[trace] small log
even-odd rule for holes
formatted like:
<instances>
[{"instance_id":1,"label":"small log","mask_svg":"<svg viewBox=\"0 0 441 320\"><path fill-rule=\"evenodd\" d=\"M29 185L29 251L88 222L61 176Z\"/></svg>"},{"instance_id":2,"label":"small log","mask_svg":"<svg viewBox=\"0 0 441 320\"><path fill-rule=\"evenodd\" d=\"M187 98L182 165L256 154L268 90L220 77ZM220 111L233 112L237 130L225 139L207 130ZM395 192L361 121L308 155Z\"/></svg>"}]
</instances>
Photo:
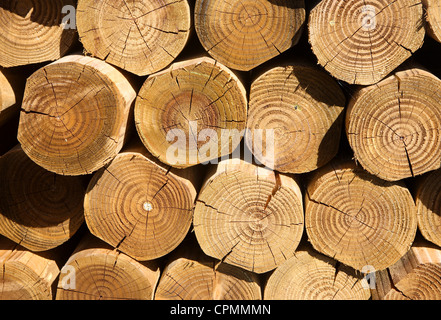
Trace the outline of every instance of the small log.
<instances>
[{"instance_id":1,"label":"small log","mask_svg":"<svg viewBox=\"0 0 441 320\"><path fill-rule=\"evenodd\" d=\"M337 1L330 0L323 0L312 9L309 18L309 39L312 49L320 64L336 78L351 84L370 85L380 81L401 64L423 45L425 33L423 18L423 7L420 0L409 0L395 1L375 0L367 2L363 0Z\"/></svg>"},{"instance_id":2,"label":"small log","mask_svg":"<svg viewBox=\"0 0 441 320\"><path fill-rule=\"evenodd\" d=\"M55 0L51 1L41 0L11 0L9 1L3 1L0 5L0 28L2 31L0 35L0 66L7 68L17 66L39 63L56 60L62 57L74 46L76 38L76 31L74 25L68 25L68 23L73 24L73 21L68 21L70 17L64 14L71 14L73 19L76 0Z\"/></svg>"},{"instance_id":3,"label":"small log","mask_svg":"<svg viewBox=\"0 0 441 320\"><path fill-rule=\"evenodd\" d=\"M142 141L151 154L166 164L178 168L184 168L211 161L232 153L241 142L247 120L247 103L246 90L235 74L223 65L208 57L202 57L172 64L169 68L149 76L143 85L136 100L135 109L135 122L137 131Z\"/></svg>"},{"instance_id":4,"label":"small log","mask_svg":"<svg viewBox=\"0 0 441 320\"><path fill-rule=\"evenodd\" d=\"M363 284L363 276L352 268L348 267L329 257L323 255L317 252L308 245L297 250L293 256L278 267L275 270L270 276L265 286L264 293L264 300L368 300L371 296L369 288Z\"/></svg>"},{"instance_id":5,"label":"small log","mask_svg":"<svg viewBox=\"0 0 441 320\"><path fill-rule=\"evenodd\" d=\"M417 227L416 208L411 194L402 181L396 182L390 182L382 180L370 174L350 161L335 160L314 172L309 178L305 199L305 228L310 242L316 250L360 271L372 266L376 270L383 270L395 263L408 251L415 238Z\"/></svg>"},{"instance_id":6,"label":"small log","mask_svg":"<svg viewBox=\"0 0 441 320\"><path fill-rule=\"evenodd\" d=\"M376 284L375 288L372 292L373 299L378 300L441 300L441 249L427 241L419 238L412 246L410 250L396 263L387 269L376 274Z\"/></svg>"},{"instance_id":7,"label":"small log","mask_svg":"<svg viewBox=\"0 0 441 320\"><path fill-rule=\"evenodd\" d=\"M256 274L228 264L220 262L207 256L202 252L193 238L187 238L183 245L174 252L170 256L162 273L155 294L155 300L234 300L238 301L245 300L262 300L260 281Z\"/></svg>"},{"instance_id":8,"label":"small log","mask_svg":"<svg viewBox=\"0 0 441 320\"><path fill-rule=\"evenodd\" d=\"M439 106L441 99L441 80L429 72L417 67L412 67L397 72L375 85L362 88L355 92L349 103L346 115L346 131L348 139L357 161L369 172L385 180L394 181L416 176L441 167L441 136L439 130L441 126L441 110Z\"/></svg>"},{"instance_id":9,"label":"small log","mask_svg":"<svg viewBox=\"0 0 441 320\"><path fill-rule=\"evenodd\" d=\"M306 16L304 0L271 0L245 1L235 0L231 1L213 0L197 0L195 6L195 30L202 45L213 58L232 69L244 71L248 71L289 49L297 44L303 31Z\"/></svg>"},{"instance_id":10,"label":"small log","mask_svg":"<svg viewBox=\"0 0 441 320\"><path fill-rule=\"evenodd\" d=\"M121 149L125 141L129 117L136 94L135 90L123 74L111 65L98 59L79 55L69 55L39 69L28 78L25 89L18 132L18 139L27 155L36 163L49 171L62 175L82 175L89 174L99 169L111 161Z\"/></svg>"},{"instance_id":11,"label":"small log","mask_svg":"<svg viewBox=\"0 0 441 320\"><path fill-rule=\"evenodd\" d=\"M84 203L86 223L93 234L124 253L138 260L151 260L164 256L173 250L183 241L191 226L193 215L193 208L199 186L199 173L192 168L176 170L162 164L149 154L141 144L134 143L126 148L107 166L99 170L90 181Z\"/></svg>"},{"instance_id":12,"label":"small log","mask_svg":"<svg viewBox=\"0 0 441 320\"><path fill-rule=\"evenodd\" d=\"M415 200L417 208L417 212L418 228L424 238L429 241L441 247L441 169L429 172L415 181L416 192L415 193Z\"/></svg>"},{"instance_id":13,"label":"small log","mask_svg":"<svg viewBox=\"0 0 441 320\"><path fill-rule=\"evenodd\" d=\"M60 271L56 261L47 253L43 255L32 252L20 246L6 238L0 236L0 300L53 300L52 285L57 278Z\"/></svg>"},{"instance_id":14,"label":"small log","mask_svg":"<svg viewBox=\"0 0 441 320\"><path fill-rule=\"evenodd\" d=\"M119 0L110 2L102 0L78 0L77 22L80 39L87 53L135 74L141 76L157 72L170 64L182 50L186 44L189 36L191 23L190 8L187 0L144 1L138 0L127 1Z\"/></svg>"},{"instance_id":15,"label":"small log","mask_svg":"<svg viewBox=\"0 0 441 320\"><path fill-rule=\"evenodd\" d=\"M71 177L59 176L40 167L28 158L19 145L18 145L0 158L0 233L25 248L32 251L45 251L59 246L72 238L84 221L83 208L85 189L83 180L78 177Z\"/></svg>"},{"instance_id":16,"label":"small log","mask_svg":"<svg viewBox=\"0 0 441 320\"><path fill-rule=\"evenodd\" d=\"M256 273L262 273L272 270L292 256L302 237L304 225L302 194L298 184L292 176L272 171L238 159L224 160L213 166L207 175L197 199L194 214L194 230L198 241L205 254L225 262Z\"/></svg>"},{"instance_id":17,"label":"small log","mask_svg":"<svg viewBox=\"0 0 441 320\"><path fill-rule=\"evenodd\" d=\"M139 262L128 256L113 249L105 243L89 234L86 234L81 240L77 247L61 269L56 294L56 300L152 300L154 295L154 291L158 282L160 274L159 266L157 261Z\"/></svg>"},{"instance_id":18,"label":"small log","mask_svg":"<svg viewBox=\"0 0 441 320\"><path fill-rule=\"evenodd\" d=\"M308 65L294 64L274 67L265 72L254 80L251 85L247 127L246 143L249 150L253 150L254 155L258 161L268 167L281 172L296 173L303 173L312 171L322 166L331 160L338 152L343 122L343 112L346 101L345 97L337 82L320 69ZM261 150L260 145L266 150Z\"/></svg>"},{"instance_id":19,"label":"small log","mask_svg":"<svg viewBox=\"0 0 441 320\"><path fill-rule=\"evenodd\" d=\"M425 9L426 27L426 31L428 35L432 37L435 41L441 42L441 3L437 0L422 0Z\"/></svg>"}]
</instances>

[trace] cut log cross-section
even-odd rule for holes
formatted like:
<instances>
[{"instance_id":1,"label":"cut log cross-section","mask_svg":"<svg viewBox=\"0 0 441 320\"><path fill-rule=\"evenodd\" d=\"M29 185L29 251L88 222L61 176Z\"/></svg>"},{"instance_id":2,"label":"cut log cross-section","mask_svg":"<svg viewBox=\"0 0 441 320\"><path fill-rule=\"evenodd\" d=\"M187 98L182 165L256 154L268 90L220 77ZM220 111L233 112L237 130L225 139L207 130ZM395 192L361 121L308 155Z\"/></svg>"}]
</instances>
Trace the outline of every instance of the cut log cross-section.
<instances>
[{"instance_id":1,"label":"cut log cross-section","mask_svg":"<svg viewBox=\"0 0 441 320\"><path fill-rule=\"evenodd\" d=\"M61 269L57 287L56 300L152 300L157 283L159 279L160 273L159 267L157 261L140 262L112 248L105 243L89 234L87 234L81 241L73 253L66 262Z\"/></svg>"},{"instance_id":2,"label":"cut log cross-section","mask_svg":"<svg viewBox=\"0 0 441 320\"><path fill-rule=\"evenodd\" d=\"M441 96L441 80L429 72L417 67L413 67L395 73L377 84L365 87L355 92L349 103L346 115L346 130L349 142L354 152L356 160L369 172L385 180L394 181L416 176L439 168L441 164L441 138L440 134L441 122L441 110L440 106Z\"/></svg>"},{"instance_id":3,"label":"cut log cross-section","mask_svg":"<svg viewBox=\"0 0 441 320\"><path fill-rule=\"evenodd\" d=\"M426 19L427 25L426 30L429 35L434 39L439 42L441 42L441 2L437 0L422 0L426 10Z\"/></svg>"},{"instance_id":4,"label":"cut log cross-section","mask_svg":"<svg viewBox=\"0 0 441 320\"><path fill-rule=\"evenodd\" d=\"M404 0L400 1L378 0L371 1L359 0L342 1L324 0L312 9L309 19L309 39L312 49L320 64L336 78L352 84L368 85L376 83L382 79L401 64L423 45L425 33L423 18L423 8L421 0Z\"/></svg>"},{"instance_id":5,"label":"cut log cross-section","mask_svg":"<svg viewBox=\"0 0 441 320\"><path fill-rule=\"evenodd\" d=\"M375 275L375 289L371 291L373 299L378 300L441 300L441 249L437 246L430 243L422 239L417 239L407 253L397 262L386 270L379 272Z\"/></svg>"},{"instance_id":6,"label":"cut log cross-section","mask_svg":"<svg viewBox=\"0 0 441 320\"><path fill-rule=\"evenodd\" d=\"M52 291L52 285L57 278L60 271L54 256L48 252L44 255L34 253L20 246L6 238L0 237L0 300L53 300L54 294Z\"/></svg>"},{"instance_id":7,"label":"cut log cross-section","mask_svg":"<svg viewBox=\"0 0 441 320\"><path fill-rule=\"evenodd\" d=\"M189 3L185 0L146 1L136 0L127 1L123 0L112 1L78 0L77 23L80 39L86 51L92 55L140 76L156 72L164 68L172 62L182 50L186 44L189 36L191 20Z\"/></svg>"},{"instance_id":8,"label":"cut log cross-section","mask_svg":"<svg viewBox=\"0 0 441 320\"><path fill-rule=\"evenodd\" d=\"M266 169L238 159L230 159L213 166L206 179L198 196L194 212L194 230L198 241L202 249L207 255L244 269L258 273L262 273L272 270L287 259L292 256L299 243L303 233L303 204L301 191L296 181L293 177Z\"/></svg>"},{"instance_id":9,"label":"cut log cross-section","mask_svg":"<svg viewBox=\"0 0 441 320\"><path fill-rule=\"evenodd\" d=\"M283 52L297 44L302 33L305 20L305 7L304 0L255 0L251 1L237 0L230 1L216 0L197 0L195 6L195 29L201 43L205 49L213 58L229 67L236 70L248 71Z\"/></svg>"},{"instance_id":10,"label":"cut log cross-section","mask_svg":"<svg viewBox=\"0 0 441 320\"><path fill-rule=\"evenodd\" d=\"M74 18L75 0L55 0L51 1L41 0L12 0L10 1L2 1L0 5L0 28L2 31L0 35L0 65L6 68L55 60L63 57L74 44L76 31L73 26L66 25L66 22L73 23L73 21L63 21L68 18L62 13L70 13Z\"/></svg>"},{"instance_id":11,"label":"cut log cross-section","mask_svg":"<svg viewBox=\"0 0 441 320\"><path fill-rule=\"evenodd\" d=\"M28 158L21 148L17 146L0 158L0 233L15 242L32 251L45 251L57 247L72 238L84 221L83 206L85 187L80 177L73 177L59 176L40 167Z\"/></svg>"},{"instance_id":12,"label":"cut log cross-section","mask_svg":"<svg viewBox=\"0 0 441 320\"><path fill-rule=\"evenodd\" d=\"M294 256L282 264L272 273L267 282L265 287L264 296L264 300L367 300L371 296L369 288L364 285L362 273L356 273L353 268L340 264L335 260L319 253L308 246L297 250Z\"/></svg>"},{"instance_id":13,"label":"cut log cross-section","mask_svg":"<svg viewBox=\"0 0 441 320\"><path fill-rule=\"evenodd\" d=\"M199 247L187 238L187 241L170 256L162 272L155 295L155 300L234 300L238 301L245 300L259 300L262 298L260 282L258 275L249 271L225 263L221 263L213 258L208 257L201 252Z\"/></svg>"},{"instance_id":14,"label":"cut log cross-section","mask_svg":"<svg viewBox=\"0 0 441 320\"><path fill-rule=\"evenodd\" d=\"M167 254L177 247L187 234L191 226L193 215L193 207L198 189L198 174L193 168L174 170L160 163L155 158L148 154L144 147L139 142L126 148L107 166L99 170L93 177L89 185L85 200L85 219L90 231L99 238L135 259L144 261L158 258Z\"/></svg>"},{"instance_id":15,"label":"cut log cross-section","mask_svg":"<svg viewBox=\"0 0 441 320\"><path fill-rule=\"evenodd\" d=\"M250 93L249 111L248 113L246 143L249 150L253 150L253 154L259 162L277 171L292 173L304 173L314 170L330 161L338 152L343 122L343 112L345 105L345 96L335 80L318 68L307 65L287 65L273 68L267 71L252 82Z\"/></svg>"},{"instance_id":16,"label":"cut log cross-section","mask_svg":"<svg viewBox=\"0 0 441 320\"><path fill-rule=\"evenodd\" d=\"M337 162L336 160L321 168L312 175L308 184L305 197L305 228L310 242L316 250L360 271L372 266L376 270L383 270L398 261L409 249L415 238L417 227L416 208L411 194L402 182L390 182L382 180L370 174L350 161Z\"/></svg>"},{"instance_id":17,"label":"cut log cross-section","mask_svg":"<svg viewBox=\"0 0 441 320\"><path fill-rule=\"evenodd\" d=\"M135 109L135 122L138 134L148 150L161 161L169 165L179 168L184 168L207 162L232 153L240 143L244 132L247 116L247 104L246 91L242 83L233 72L211 58L205 57L175 63L165 70L159 72L148 77L141 89L136 100Z\"/></svg>"},{"instance_id":18,"label":"cut log cross-section","mask_svg":"<svg viewBox=\"0 0 441 320\"><path fill-rule=\"evenodd\" d=\"M428 173L416 181L416 191L415 198L417 209L418 228L424 238L429 241L441 247L441 169L439 169Z\"/></svg>"},{"instance_id":19,"label":"cut log cross-section","mask_svg":"<svg viewBox=\"0 0 441 320\"><path fill-rule=\"evenodd\" d=\"M111 161L121 149L126 139L127 128L129 117L136 94L132 86L123 74L118 70L105 62L95 58L78 55L71 55L62 58L38 70L28 78L25 89L18 131L18 139L23 149L32 160L45 169L63 175L83 175L92 173Z\"/></svg>"}]
</instances>

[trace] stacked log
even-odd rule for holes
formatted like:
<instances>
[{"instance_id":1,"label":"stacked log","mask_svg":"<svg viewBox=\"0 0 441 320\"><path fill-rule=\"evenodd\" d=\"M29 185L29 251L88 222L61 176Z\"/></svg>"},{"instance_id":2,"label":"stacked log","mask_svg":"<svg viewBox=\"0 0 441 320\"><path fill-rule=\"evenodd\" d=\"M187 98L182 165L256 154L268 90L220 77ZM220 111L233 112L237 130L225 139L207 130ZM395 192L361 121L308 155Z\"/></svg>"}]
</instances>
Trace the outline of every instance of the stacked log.
<instances>
[{"instance_id":1,"label":"stacked log","mask_svg":"<svg viewBox=\"0 0 441 320\"><path fill-rule=\"evenodd\" d=\"M440 6L433 0L310 1L296 0L159 0L53 0L14 0L0 3L0 88L0 299L115 300L336 300L441 299L441 242L439 190L441 156L440 69L427 55L440 49Z\"/></svg>"}]
</instances>

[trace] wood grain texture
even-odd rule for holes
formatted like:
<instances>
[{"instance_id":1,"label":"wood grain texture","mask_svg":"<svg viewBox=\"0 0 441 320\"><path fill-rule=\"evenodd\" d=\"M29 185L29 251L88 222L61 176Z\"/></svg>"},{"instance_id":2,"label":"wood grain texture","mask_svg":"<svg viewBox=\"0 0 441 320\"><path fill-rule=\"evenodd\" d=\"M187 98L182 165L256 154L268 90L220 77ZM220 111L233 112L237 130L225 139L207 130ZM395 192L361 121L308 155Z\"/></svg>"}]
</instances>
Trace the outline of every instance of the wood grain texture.
<instances>
[{"instance_id":1,"label":"wood grain texture","mask_svg":"<svg viewBox=\"0 0 441 320\"><path fill-rule=\"evenodd\" d=\"M402 0L398 1L376 0L367 2L363 0L337 1L330 0L323 0L311 10L308 27L311 46L320 64L336 78L351 84L368 85L376 83L385 77L407 59L423 45L425 32L423 18L423 8L421 0Z\"/></svg>"}]
</instances>

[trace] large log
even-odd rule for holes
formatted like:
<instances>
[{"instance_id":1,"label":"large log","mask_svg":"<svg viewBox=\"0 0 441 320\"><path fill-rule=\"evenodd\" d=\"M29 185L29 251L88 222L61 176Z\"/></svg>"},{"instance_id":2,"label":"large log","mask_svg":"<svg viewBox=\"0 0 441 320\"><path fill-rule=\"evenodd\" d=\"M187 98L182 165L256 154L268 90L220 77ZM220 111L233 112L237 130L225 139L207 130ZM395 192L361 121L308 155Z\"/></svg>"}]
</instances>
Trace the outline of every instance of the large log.
<instances>
[{"instance_id":1,"label":"large log","mask_svg":"<svg viewBox=\"0 0 441 320\"><path fill-rule=\"evenodd\" d=\"M3 68L0 71L0 128L13 118L18 115L22 98L24 85L24 79L23 75L14 72Z\"/></svg>"},{"instance_id":2,"label":"large log","mask_svg":"<svg viewBox=\"0 0 441 320\"><path fill-rule=\"evenodd\" d=\"M289 64L270 68L251 83L247 128L245 139L248 149L253 151L256 160L270 168L280 172L297 173L303 173L312 171L322 166L331 160L338 153L343 122L343 113L346 99L337 82L322 70L308 64Z\"/></svg>"},{"instance_id":3,"label":"large log","mask_svg":"<svg viewBox=\"0 0 441 320\"><path fill-rule=\"evenodd\" d=\"M198 171L193 168L178 170L162 164L149 154L141 143L135 143L126 148L107 166L99 170L90 181L84 203L86 223L93 234L119 250L138 260L152 260L163 256L171 252L183 241L191 226L193 215L193 208L199 186L200 175Z\"/></svg>"},{"instance_id":4,"label":"large log","mask_svg":"<svg viewBox=\"0 0 441 320\"><path fill-rule=\"evenodd\" d=\"M441 87L441 80L429 72L417 67L408 67L391 75L377 84L362 88L355 92L349 103L346 116L346 130L349 142L354 152L356 160L369 172L385 180L394 181L420 175L426 172L440 168L441 162L441 138L439 129L441 125L440 91Z\"/></svg>"},{"instance_id":5,"label":"large log","mask_svg":"<svg viewBox=\"0 0 441 320\"><path fill-rule=\"evenodd\" d=\"M235 300L239 301L244 300L262 300L260 280L256 274L228 264L220 262L203 254L193 237L189 237L177 250L170 255L162 272L155 294L155 300Z\"/></svg>"},{"instance_id":6,"label":"large log","mask_svg":"<svg viewBox=\"0 0 441 320\"><path fill-rule=\"evenodd\" d=\"M338 159L319 169L309 176L305 198L305 228L309 240L316 250L360 271L372 266L376 270L383 270L390 266L400 259L409 249L414 240L417 229L417 223L415 203L410 192L402 181L396 182L390 182L382 180L370 174L358 166L352 161L343 161Z\"/></svg>"},{"instance_id":7,"label":"large log","mask_svg":"<svg viewBox=\"0 0 441 320\"><path fill-rule=\"evenodd\" d=\"M235 0L231 1L215 0L197 0L195 6L195 29L201 43L207 52L215 59L230 68L243 71L248 71L278 55L297 44L302 33L305 20L305 5L304 0L271 0L245 1Z\"/></svg>"},{"instance_id":8,"label":"large log","mask_svg":"<svg viewBox=\"0 0 441 320\"><path fill-rule=\"evenodd\" d=\"M198 241L202 249L207 255L238 267L258 273L262 273L272 270L292 256L299 243L303 233L304 224L302 195L297 181L291 176L266 169L238 159L228 159L220 162L209 170L198 196L194 212L194 230Z\"/></svg>"},{"instance_id":9,"label":"large log","mask_svg":"<svg viewBox=\"0 0 441 320\"><path fill-rule=\"evenodd\" d=\"M135 122L138 134L146 147L153 155L166 164L179 168L184 168L207 162L232 153L241 142L247 119L247 103L246 90L237 76L230 70L213 59L205 57L173 63L169 68L149 76L138 93L135 106Z\"/></svg>"},{"instance_id":10,"label":"large log","mask_svg":"<svg viewBox=\"0 0 441 320\"><path fill-rule=\"evenodd\" d=\"M59 246L72 238L84 221L83 206L85 191L84 181L79 177L71 177L59 176L40 167L28 158L19 145L18 145L0 158L0 233L25 248L32 251L45 251Z\"/></svg>"},{"instance_id":11,"label":"large log","mask_svg":"<svg viewBox=\"0 0 441 320\"><path fill-rule=\"evenodd\" d=\"M408 252L398 261L387 269L376 273L375 278L375 287L372 291L372 297L376 300L441 300L441 249L438 247L422 239L417 239Z\"/></svg>"},{"instance_id":12,"label":"large log","mask_svg":"<svg viewBox=\"0 0 441 320\"><path fill-rule=\"evenodd\" d=\"M0 300L52 300L54 296L52 289L52 285L57 278L60 271L56 261L51 253L40 254L34 253L20 246L6 238L0 236Z\"/></svg>"},{"instance_id":13,"label":"large log","mask_svg":"<svg viewBox=\"0 0 441 320\"><path fill-rule=\"evenodd\" d=\"M59 59L67 53L74 46L76 38L76 31L71 18L63 13L71 14L73 19L75 14L74 10L76 1L72 0L53 0L49 2L45 0L12 0L0 2L0 28L2 31L0 35L0 65L7 68L17 66L40 63Z\"/></svg>"},{"instance_id":14,"label":"large log","mask_svg":"<svg viewBox=\"0 0 441 320\"><path fill-rule=\"evenodd\" d=\"M278 267L275 270L270 276L264 288L264 300L366 300L370 298L371 294L369 288L363 281L363 275L356 272L353 268L340 264L335 260L319 253L312 249L308 244L298 249L293 256Z\"/></svg>"},{"instance_id":15,"label":"large log","mask_svg":"<svg viewBox=\"0 0 441 320\"><path fill-rule=\"evenodd\" d=\"M81 240L75 250L60 270L60 276L58 280L56 295L56 300L153 300L154 293L160 274L159 266L157 261L139 262L128 256L113 249L105 243L89 234L86 234Z\"/></svg>"},{"instance_id":16,"label":"large log","mask_svg":"<svg viewBox=\"0 0 441 320\"><path fill-rule=\"evenodd\" d=\"M423 45L425 33L423 18L423 8L421 0L403 0L399 1L375 0L367 2L363 0L337 1L331 0L323 0L311 10L309 18L309 39L312 49L320 64L336 78L352 84L368 85L376 83L382 79L401 64Z\"/></svg>"},{"instance_id":17,"label":"large log","mask_svg":"<svg viewBox=\"0 0 441 320\"><path fill-rule=\"evenodd\" d=\"M122 148L126 138L129 117L136 94L132 85L120 71L103 61L98 59L75 54L64 57L39 69L28 78L24 94L18 132L18 139L23 149L32 160L45 169L61 175L83 175L92 173L110 162Z\"/></svg>"},{"instance_id":18,"label":"large log","mask_svg":"<svg viewBox=\"0 0 441 320\"><path fill-rule=\"evenodd\" d=\"M77 21L79 37L87 53L104 60L109 63L141 76L156 72L164 68L172 62L182 50L186 44L189 36L191 23L190 8L187 0L174 1L170 0L156 1L150 0L146 1L136 0L129 1L119 0L110 2L102 0L78 0Z\"/></svg>"}]
</instances>

